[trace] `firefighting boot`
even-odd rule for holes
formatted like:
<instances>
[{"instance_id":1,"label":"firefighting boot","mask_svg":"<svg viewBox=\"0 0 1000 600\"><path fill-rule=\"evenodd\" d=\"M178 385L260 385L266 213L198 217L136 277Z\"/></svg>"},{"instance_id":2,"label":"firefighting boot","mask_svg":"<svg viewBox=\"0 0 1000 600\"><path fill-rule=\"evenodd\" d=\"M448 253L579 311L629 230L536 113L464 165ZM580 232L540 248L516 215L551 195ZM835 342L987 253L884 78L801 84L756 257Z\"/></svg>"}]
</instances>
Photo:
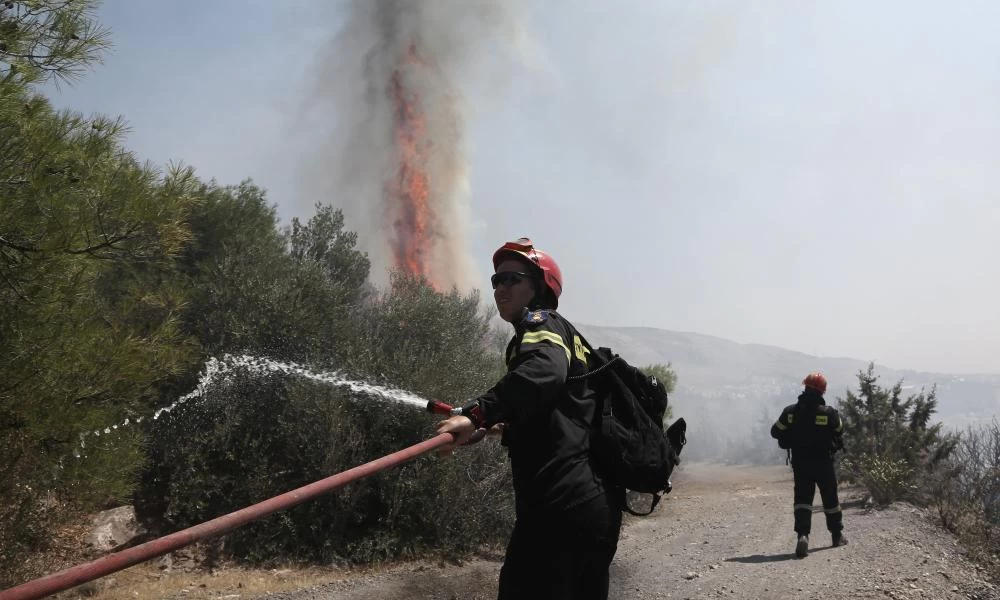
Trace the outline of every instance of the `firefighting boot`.
<instances>
[{"instance_id":1,"label":"firefighting boot","mask_svg":"<svg viewBox=\"0 0 1000 600\"><path fill-rule=\"evenodd\" d=\"M832 547L844 546L848 544L848 540L843 534L842 532L838 531L832 533Z\"/></svg>"},{"instance_id":2,"label":"firefighting boot","mask_svg":"<svg viewBox=\"0 0 1000 600\"><path fill-rule=\"evenodd\" d=\"M797 558L805 558L808 554L808 547L809 543L808 536L804 535L800 535L796 545L795 554Z\"/></svg>"}]
</instances>

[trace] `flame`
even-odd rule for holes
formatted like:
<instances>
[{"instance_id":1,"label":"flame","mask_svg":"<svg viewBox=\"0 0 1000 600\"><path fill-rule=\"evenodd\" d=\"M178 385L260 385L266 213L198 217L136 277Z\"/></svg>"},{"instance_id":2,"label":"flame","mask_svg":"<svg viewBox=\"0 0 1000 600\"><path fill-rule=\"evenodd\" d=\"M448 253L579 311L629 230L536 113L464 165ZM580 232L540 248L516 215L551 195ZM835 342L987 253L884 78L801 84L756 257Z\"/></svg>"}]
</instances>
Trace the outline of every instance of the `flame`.
<instances>
[{"instance_id":1,"label":"flame","mask_svg":"<svg viewBox=\"0 0 1000 600\"><path fill-rule=\"evenodd\" d=\"M430 203L431 181L428 164L432 144L428 138L426 117L419 94L406 83L418 76L414 71L427 67L418 54L416 42L412 42L392 74L389 89L394 108L394 134L399 165L395 178L387 184L390 206L396 217L393 223L395 238L391 243L395 267L413 275L425 277L435 289L439 287L432 276L431 255L434 214Z\"/></svg>"}]
</instances>

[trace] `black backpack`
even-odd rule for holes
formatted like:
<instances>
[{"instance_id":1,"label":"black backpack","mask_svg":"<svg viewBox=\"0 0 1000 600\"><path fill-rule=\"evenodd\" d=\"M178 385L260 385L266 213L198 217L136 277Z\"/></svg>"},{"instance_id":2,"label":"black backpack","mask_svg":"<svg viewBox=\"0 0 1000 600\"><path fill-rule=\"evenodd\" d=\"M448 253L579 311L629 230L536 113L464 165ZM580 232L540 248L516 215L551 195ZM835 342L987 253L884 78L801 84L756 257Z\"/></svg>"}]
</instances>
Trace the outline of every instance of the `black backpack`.
<instances>
[{"instance_id":1,"label":"black backpack","mask_svg":"<svg viewBox=\"0 0 1000 600\"><path fill-rule=\"evenodd\" d=\"M597 394L598 405L591 437L591 455L598 473L613 484L637 492L654 494L649 512L639 514L626 505L625 510L636 515L651 514L663 494L672 491L670 477L674 468L680 461L679 455L686 442L686 424L683 418L678 419L664 432L663 420L669 399L664 385L654 377L646 375L609 349L604 347L592 350L588 363L597 367L583 375L568 377L570 381L589 378Z\"/></svg>"}]
</instances>

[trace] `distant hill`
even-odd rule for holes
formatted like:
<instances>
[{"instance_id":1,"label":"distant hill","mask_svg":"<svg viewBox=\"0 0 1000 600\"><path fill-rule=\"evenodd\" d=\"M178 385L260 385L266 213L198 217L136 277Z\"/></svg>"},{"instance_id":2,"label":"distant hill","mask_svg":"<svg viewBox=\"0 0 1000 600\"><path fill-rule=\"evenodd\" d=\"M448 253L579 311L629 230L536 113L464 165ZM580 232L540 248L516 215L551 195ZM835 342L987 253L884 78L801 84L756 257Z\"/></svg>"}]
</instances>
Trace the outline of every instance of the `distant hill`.
<instances>
[{"instance_id":1,"label":"distant hill","mask_svg":"<svg viewBox=\"0 0 1000 600\"><path fill-rule=\"evenodd\" d=\"M732 438L744 435L761 436L760 427L776 416L775 410L793 402L801 390L801 380L808 372L822 370L831 384L826 399L832 404L849 389L857 390L857 372L866 369L870 361L854 358L820 357L767 345L740 343L708 335L641 327L606 327L578 324L592 345L612 347L637 367L652 363L672 363L679 377L678 388L671 400L676 414L686 416L715 435ZM876 363L876 371L883 385L891 385L902 379L906 393L916 393L922 387L929 391L932 385L937 385L938 418L949 426L962 427L1000 415L1000 374L954 375L887 368ZM717 427L721 423L729 425L729 431ZM749 424L755 425L757 430L749 434Z\"/></svg>"}]
</instances>

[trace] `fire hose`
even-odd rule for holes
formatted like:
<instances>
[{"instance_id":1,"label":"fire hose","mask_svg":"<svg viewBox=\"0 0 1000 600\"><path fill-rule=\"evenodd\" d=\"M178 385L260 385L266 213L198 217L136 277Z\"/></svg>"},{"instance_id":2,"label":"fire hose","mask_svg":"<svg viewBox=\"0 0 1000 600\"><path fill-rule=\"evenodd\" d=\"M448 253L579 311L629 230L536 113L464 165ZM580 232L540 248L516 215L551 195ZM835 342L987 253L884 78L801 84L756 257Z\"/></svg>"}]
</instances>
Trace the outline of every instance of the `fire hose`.
<instances>
[{"instance_id":1,"label":"fire hose","mask_svg":"<svg viewBox=\"0 0 1000 600\"><path fill-rule=\"evenodd\" d=\"M451 433L441 433L427 440L364 464L239 510L127 549L39 578L0 592L0 600L34 600L71 588L187 546L207 537L223 534L247 523L295 506L354 481L412 460L454 442L455 436ZM432 399L427 406L428 412L446 415L458 414L458 409ZM477 441L485 435L485 430L478 430L472 441Z\"/></svg>"}]
</instances>

